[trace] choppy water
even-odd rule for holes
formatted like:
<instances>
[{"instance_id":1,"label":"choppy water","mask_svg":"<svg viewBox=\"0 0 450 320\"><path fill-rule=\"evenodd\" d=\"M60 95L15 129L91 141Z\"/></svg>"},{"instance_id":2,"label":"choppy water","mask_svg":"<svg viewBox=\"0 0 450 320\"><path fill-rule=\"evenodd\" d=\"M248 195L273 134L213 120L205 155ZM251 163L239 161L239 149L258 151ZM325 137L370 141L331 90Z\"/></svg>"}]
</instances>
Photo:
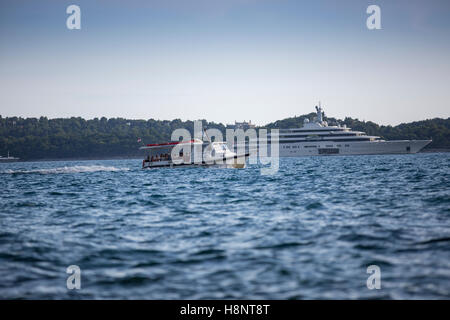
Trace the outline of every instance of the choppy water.
<instances>
[{"instance_id":1,"label":"choppy water","mask_svg":"<svg viewBox=\"0 0 450 320\"><path fill-rule=\"evenodd\" d=\"M262 176L257 165L242 170L201 168L140 170L141 160L46 162L0 164L0 298L85 298L196 299L235 298L292 299L339 298L450 298L450 154L420 154L412 155L325 157L281 159L280 170L275 176ZM66 267L77 264L81 269L81 290L66 289ZM366 267L373 264L381 268L381 290L368 290Z\"/></svg>"}]
</instances>

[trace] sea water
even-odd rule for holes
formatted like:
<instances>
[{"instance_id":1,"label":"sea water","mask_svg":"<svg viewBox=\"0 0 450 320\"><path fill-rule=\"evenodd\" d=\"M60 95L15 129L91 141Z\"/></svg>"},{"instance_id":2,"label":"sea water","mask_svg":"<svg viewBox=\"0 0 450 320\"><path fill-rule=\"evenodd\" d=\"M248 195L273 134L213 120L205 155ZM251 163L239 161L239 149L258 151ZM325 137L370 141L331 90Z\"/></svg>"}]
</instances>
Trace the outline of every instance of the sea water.
<instances>
[{"instance_id":1,"label":"sea water","mask_svg":"<svg viewBox=\"0 0 450 320\"><path fill-rule=\"evenodd\" d=\"M25 162L0 164L0 298L67 299L316 299L346 299L363 298L386 299L450 298L450 153L435 154L281 158L279 172L273 175L261 175L260 165L250 165L244 169L187 168L141 170L141 160ZM74 265L80 268L80 289L67 289L68 267ZM380 289L370 289L366 282L371 275L366 268L378 265Z\"/></svg>"}]
</instances>

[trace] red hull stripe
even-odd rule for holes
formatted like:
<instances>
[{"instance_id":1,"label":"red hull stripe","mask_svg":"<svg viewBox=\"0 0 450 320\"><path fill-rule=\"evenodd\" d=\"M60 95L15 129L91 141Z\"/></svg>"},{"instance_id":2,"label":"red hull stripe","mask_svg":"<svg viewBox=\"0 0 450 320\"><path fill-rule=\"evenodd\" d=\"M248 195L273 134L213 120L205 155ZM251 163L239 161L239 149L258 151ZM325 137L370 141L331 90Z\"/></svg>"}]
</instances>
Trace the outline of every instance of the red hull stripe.
<instances>
[{"instance_id":1,"label":"red hull stripe","mask_svg":"<svg viewBox=\"0 0 450 320\"><path fill-rule=\"evenodd\" d=\"M172 142L171 142L156 144L147 144L146 146L150 147L159 146L165 146L176 145L182 143L194 143L195 141L196 140L191 140L189 141Z\"/></svg>"}]
</instances>

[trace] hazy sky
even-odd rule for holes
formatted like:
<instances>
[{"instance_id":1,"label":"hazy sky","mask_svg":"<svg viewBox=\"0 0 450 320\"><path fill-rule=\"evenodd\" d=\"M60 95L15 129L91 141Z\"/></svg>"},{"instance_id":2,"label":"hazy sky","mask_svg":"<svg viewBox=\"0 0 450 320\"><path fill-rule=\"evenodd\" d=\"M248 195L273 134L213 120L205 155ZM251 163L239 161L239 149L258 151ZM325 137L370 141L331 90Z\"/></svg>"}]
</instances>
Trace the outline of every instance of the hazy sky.
<instances>
[{"instance_id":1,"label":"hazy sky","mask_svg":"<svg viewBox=\"0 0 450 320\"><path fill-rule=\"evenodd\" d=\"M96 0L76 1L0 0L0 115L5 116L40 117L112 117L170 119L204 119L225 123L249 119L260 124L313 111L314 106L320 99L327 115L341 118L348 116L385 124L394 124L429 118L450 116L450 1L381 1L377 0L365 1L213 0L190 0L132 1ZM66 7L75 3L81 7L81 30L68 30L66 26ZM366 26L367 8L371 3L381 7L381 30L368 30Z\"/></svg>"}]
</instances>

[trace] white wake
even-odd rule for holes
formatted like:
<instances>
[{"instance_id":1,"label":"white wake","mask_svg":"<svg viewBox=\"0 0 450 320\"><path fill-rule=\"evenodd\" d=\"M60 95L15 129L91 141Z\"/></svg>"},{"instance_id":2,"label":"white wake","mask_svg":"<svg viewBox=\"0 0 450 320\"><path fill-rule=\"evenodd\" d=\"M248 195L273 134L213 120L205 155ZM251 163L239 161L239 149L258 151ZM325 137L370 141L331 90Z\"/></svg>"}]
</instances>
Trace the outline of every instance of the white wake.
<instances>
[{"instance_id":1,"label":"white wake","mask_svg":"<svg viewBox=\"0 0 450 320\"><path fill-rule=\"evenodd\" d=\"M96 172L102 171L107 172L111 172L128 171L130 168L120 168L112 166L90 165L92 166L67 166L55 168L38 169L24 170L8 170L1 172L8 174L34 173L47 174L56 174L73 173Z\"/></svg>"}]
</instances>

